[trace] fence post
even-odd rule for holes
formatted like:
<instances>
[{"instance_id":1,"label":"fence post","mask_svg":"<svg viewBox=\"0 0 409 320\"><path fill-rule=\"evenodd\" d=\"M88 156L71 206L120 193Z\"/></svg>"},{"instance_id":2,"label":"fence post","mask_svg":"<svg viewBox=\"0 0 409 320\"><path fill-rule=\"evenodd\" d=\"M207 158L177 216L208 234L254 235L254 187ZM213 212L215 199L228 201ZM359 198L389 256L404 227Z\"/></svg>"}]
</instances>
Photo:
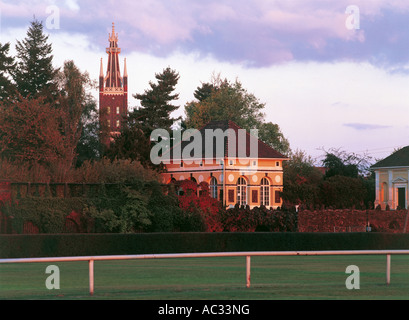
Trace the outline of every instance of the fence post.
<instances>
[{"instance_id":1,"label":"fence post","mask_svg":"<svg viewBox=\"0 0 409 320\"><path fill-rule=\"evenodd\" d=\"M251 266L251 256L246 256L246 287L249 288L250 286L251 270L250 272Z\"/></svg>"},{"instance_id":2,"label":"fence post","mask_svg":"<svg viewBox=\"0 0 409 320\"><path fill-rule=\"evenodd\" d=\"M94 293L94 260L90 259L92 260L89 260L89 287L90 295L92 296Z\"/></svg>"},{"instance_id":3,"label":"fence post","mask_svg":"<svg viewBox=\"0 0 409 320\"><path fill-rule=\"evenodd\" d=\"M389 285L390 283L390 278L391 262L391 255L389 254L387 254L386 258L387 258L386 275L386 284Z\"/></svg>"}]
</instances>

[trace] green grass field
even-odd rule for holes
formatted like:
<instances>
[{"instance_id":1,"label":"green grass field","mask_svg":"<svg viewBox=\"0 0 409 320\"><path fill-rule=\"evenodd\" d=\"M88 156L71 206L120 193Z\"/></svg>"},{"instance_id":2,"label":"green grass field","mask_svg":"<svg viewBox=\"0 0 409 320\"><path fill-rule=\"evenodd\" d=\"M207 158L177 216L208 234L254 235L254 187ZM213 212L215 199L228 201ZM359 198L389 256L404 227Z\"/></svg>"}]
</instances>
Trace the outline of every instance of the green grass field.
<instances>
[{"instance_id":1,"label":"green grass field","mask_svg":"<svg viewBox=\"0 0 409 320\"><path fill-rule=\"evenodd\" d=\"M298 256L293 257L251 257L251 287L246 289L245 268L245 257L168 259L113 261L96 261L94 269L95 277L95 295L89 297L88 262L4 264L0 265L0 299L43 299L70 300L99 299L178 300L249 300L346 299L350 300L363 299L409 299L409 256L392 256L391 265L391 284L386 286L386 256ZM46 267L51 264L58 265L60 272L60 289L49 290L44 283L49 275L45 273ZM344 284L349 275L345 273L348 265L357 265L360 271L360 289L348 290Z\"/></svg>"}]
</instances>

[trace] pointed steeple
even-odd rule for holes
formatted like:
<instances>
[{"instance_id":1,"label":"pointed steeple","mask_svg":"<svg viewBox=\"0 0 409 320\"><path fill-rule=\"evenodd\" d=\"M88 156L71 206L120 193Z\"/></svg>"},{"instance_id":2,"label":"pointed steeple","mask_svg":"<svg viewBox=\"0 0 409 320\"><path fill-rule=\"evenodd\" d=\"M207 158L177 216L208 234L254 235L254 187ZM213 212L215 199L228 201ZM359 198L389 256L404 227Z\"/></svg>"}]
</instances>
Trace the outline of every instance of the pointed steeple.
<instances>
[{"instance_id":1,"label":"pointed steeple","mask_svg":"<svg viewBox=\"0 0 409 320\"><path fill-rule=\"evenodd\" d=\"M105 80L105 87L110 88L122 88L122 80L120 71L119 60L118 56L121 50L118 46L118 35L115 31L115 27L113 22L112 27L112 32L109 36L108 41L109 39L109 47L105 49L108 55L108 59L107 74Z\"/></svg>"},{"instance_id":2,"label":"pointed steeple","mask_svg":"<svg viewBox=\"0 0 409 320\"><path fill-rule=\"evenodd\" d=\"M113 46L117 47L118 38L118 34L115 34L115 26L113 21L112 26L112 32L113 33L109 34L109 40L111 48Z\"/></svg>"}]
</instances>

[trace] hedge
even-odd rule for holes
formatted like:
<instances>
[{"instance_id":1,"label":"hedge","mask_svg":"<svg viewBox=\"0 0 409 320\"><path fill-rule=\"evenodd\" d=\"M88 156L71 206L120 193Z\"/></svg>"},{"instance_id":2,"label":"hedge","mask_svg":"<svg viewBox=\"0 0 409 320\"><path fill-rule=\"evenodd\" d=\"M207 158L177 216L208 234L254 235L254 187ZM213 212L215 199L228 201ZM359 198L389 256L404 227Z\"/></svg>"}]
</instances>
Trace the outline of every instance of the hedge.
<instances>
[{"instance_id":1,"label":"hedge","mask_svg":"<svg viewBox=\"0 0 409 320\"><path fill-rule=\"evenodd\" d=\"M48 234L26 235L0 235L0 258L19 258L42 257L75 256L106 255L144 254L203 252L229 252L252 251L298 251L321 250L376 250L409 249L409 234L375 233L271 233L264 232L246 233L206 233L149 233L127 234Z\"/></svg>"}]
</instances>

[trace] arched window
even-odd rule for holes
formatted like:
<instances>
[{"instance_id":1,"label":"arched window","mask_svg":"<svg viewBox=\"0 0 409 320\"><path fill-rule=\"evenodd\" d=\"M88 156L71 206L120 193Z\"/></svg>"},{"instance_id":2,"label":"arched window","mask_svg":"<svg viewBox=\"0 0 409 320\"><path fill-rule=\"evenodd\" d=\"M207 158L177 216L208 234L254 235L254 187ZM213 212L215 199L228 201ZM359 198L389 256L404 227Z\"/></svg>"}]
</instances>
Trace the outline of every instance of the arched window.
<instances>
[{"instance_id":1,"label":"arched window","mask_svg":"<svg viewBox=\"0 0 409 320\"><path fill-rule=\"evenodd\" d=\"M269 202L270 196L270 191L269 193L270 186L269 182L267 178L263 178L261 181L260 192L260 205L263 205L267 207L270 205L270 200Z\"/></svg>"},{"instance_id":2,"label":"arched window","mask_svg":"<svg viewBox=\"0 0 409 320\"><path fill-rule=\"evenodd\" d=\"M247 196L247 191L246 193L247 185L246 180L242 177L240 177L237 182L237 203L240 205L246 205L247 201L246 202Z\"/></svg>"},{"instance_id":3,"label":"arched window","mask_svg":"<svg viewBox=\"0 0 409 320\"><path fill-rule=\"evenodd\" d=\"M215 177L212 177L210 181L210 193L211 197L217 199L217 181Z\"/></svg>"}]
</instances>

